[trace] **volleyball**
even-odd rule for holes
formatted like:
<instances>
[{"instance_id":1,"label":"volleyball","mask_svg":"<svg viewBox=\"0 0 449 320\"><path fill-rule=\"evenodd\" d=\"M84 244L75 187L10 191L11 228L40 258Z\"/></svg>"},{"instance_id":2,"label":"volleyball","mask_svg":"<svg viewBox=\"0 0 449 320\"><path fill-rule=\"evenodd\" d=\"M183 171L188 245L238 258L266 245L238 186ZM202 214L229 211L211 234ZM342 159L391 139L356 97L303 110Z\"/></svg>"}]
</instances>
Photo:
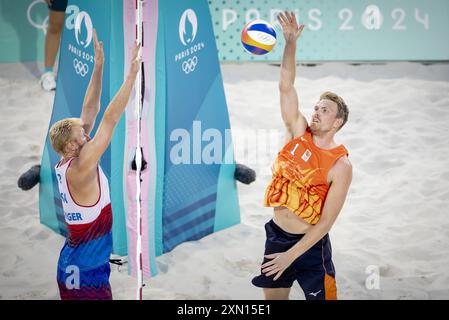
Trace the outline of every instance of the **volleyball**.
<instances>
[{"instance_id":1,"label":"volleyball","mask_svg":"<svg viewBox=\"0 0 449 320\"><path fill-rule=\"evenodd\" d=\"M262 55L266 54L272 50L276 43L276 34L275 30L273 26L267 22L263 20L254 20L250 22L243 28L241 36L241 41L245 50L252 54L257 55Z\"/></svg>"}]
</instances>

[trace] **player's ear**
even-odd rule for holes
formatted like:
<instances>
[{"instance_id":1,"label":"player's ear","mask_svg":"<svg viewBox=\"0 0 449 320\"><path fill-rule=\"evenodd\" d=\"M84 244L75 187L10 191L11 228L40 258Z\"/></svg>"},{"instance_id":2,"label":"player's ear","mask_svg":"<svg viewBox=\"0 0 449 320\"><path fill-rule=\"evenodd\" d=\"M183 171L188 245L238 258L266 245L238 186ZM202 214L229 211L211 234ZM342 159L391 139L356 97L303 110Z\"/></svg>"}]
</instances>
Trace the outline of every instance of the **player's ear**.
<instances>
[{"instance_id":1,"label":"player's ear","mask_svg":"<svg viewBox=\"0 0 449 320\"><path fill-rule=\"evenodd\" d=\"M336 120L334 122L334 128L337 130L341 127L343 123L343 119L341 118L336 118Z\"/></svg>"},{"instance_id":2,"label":"player's ear","mask_svg":"<svg viewBox=\"0 0 449 320\"><path fill-rule=\"evenodd\" d=\"M71 141L67 143L65 147L65 152L70 152L75 150L76 148L76 146L74 142L72 141Z\"/></svg>"}]
</instances>

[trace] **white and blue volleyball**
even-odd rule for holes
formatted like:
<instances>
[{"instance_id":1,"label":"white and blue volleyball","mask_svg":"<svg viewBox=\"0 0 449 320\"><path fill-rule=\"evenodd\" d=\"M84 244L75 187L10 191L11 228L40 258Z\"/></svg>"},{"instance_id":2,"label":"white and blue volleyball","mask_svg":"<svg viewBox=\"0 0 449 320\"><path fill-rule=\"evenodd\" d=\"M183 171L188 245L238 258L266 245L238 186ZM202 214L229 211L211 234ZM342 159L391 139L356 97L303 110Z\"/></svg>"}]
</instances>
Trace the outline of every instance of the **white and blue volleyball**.
<instances>
[{"instance_id":1,"label":"white and blue volleyball","mask_svg":"<svg viewBox=\"0 0 449 320\"><path fill-rule=\"evenodd\" d=\"M276 43L276 34L275 30L273 26L267 22L263 20L254 20L250 22L243 28L241 36L241 41L246 51L252 54L257 55L264 55L272 50Z\"/></svg>"}]
</instances>

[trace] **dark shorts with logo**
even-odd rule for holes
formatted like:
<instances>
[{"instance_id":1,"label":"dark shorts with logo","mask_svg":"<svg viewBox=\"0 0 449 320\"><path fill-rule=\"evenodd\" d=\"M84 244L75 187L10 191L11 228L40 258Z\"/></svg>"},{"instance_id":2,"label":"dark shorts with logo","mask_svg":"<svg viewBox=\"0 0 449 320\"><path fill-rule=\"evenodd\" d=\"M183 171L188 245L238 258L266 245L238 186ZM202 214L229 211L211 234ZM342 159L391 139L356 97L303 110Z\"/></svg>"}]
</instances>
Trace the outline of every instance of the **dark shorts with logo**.
<instances>
[{"instance_id":1,"label":"dark shorts with logo","mask_svg":"<svg viewBox=\"0 0 449 320\"><path fill-rule=\"evenodd\" d=\"M307 300L326 300L337 299L336 294L335 271L332 261L332 250L328 233L312 247L291 264L276 281L273 280L276 275L267 276L261 272L261 274L253 278L252 282L255 286L263 288L290 288L295 280L301 287ZM275 224L272 219L265 225L266 235L265 251L263 255L285 252L297 243L305 235L301 234L292 234L285 231ZM262 264L270 260L264 258Z\"/></svg>"},{"instance_id":2,"label":"dark shorts with logo","mask_svg":"<svg viewBox=\"0 0 449 320\"><path fill-rule=\"evenodd\" d=\"M68 2L68 0L53 0L49 6L48 7L50 10L55 11L61 12L65 12Z\"/></svg>"}]
</instances>

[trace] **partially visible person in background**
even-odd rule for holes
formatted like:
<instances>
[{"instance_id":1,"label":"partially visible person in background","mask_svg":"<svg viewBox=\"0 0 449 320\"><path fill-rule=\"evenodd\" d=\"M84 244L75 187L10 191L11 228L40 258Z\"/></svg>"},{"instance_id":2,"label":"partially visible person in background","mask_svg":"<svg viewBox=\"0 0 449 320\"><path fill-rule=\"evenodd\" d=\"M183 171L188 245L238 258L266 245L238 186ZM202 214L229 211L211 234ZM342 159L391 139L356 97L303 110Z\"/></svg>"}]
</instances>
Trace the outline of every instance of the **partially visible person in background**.
<instances>
[{"instance_id":1,"label":"partially visible person in background","mask_svg":"<svg viewBox=\"0 0 449 320\"><path fill-rule=\"evenodd\" d=\"M45 38L45 49L44 72L41 76L40 80L40 84L43 90L48 91L56 90L56 82L55 75L53 70L60 44L62 29L64 24L65 12L68 2L68 0L45 0L49 9L49 22ZM40 164L31 167L29 170L22 174L18 181L18 186L23 190L29 190L37 184L39 183Z\"/></svg>"},{"instance_id":2,"label":"partially visible person in background","mask_svg":"<svg viewBox=\"0 0 449 320\"><path fill-rule=\"evenodd\" d=\"M64 23L65 11L67 6L68 0L46 0L49 10L49 22L47 32L45 38L45 49L44 72L40 79L40 83L43 90L48 91L55 90L56 86L55 74L53 70L57 54L59 49L62 31Z\"/></svg>"}]
</instances>

